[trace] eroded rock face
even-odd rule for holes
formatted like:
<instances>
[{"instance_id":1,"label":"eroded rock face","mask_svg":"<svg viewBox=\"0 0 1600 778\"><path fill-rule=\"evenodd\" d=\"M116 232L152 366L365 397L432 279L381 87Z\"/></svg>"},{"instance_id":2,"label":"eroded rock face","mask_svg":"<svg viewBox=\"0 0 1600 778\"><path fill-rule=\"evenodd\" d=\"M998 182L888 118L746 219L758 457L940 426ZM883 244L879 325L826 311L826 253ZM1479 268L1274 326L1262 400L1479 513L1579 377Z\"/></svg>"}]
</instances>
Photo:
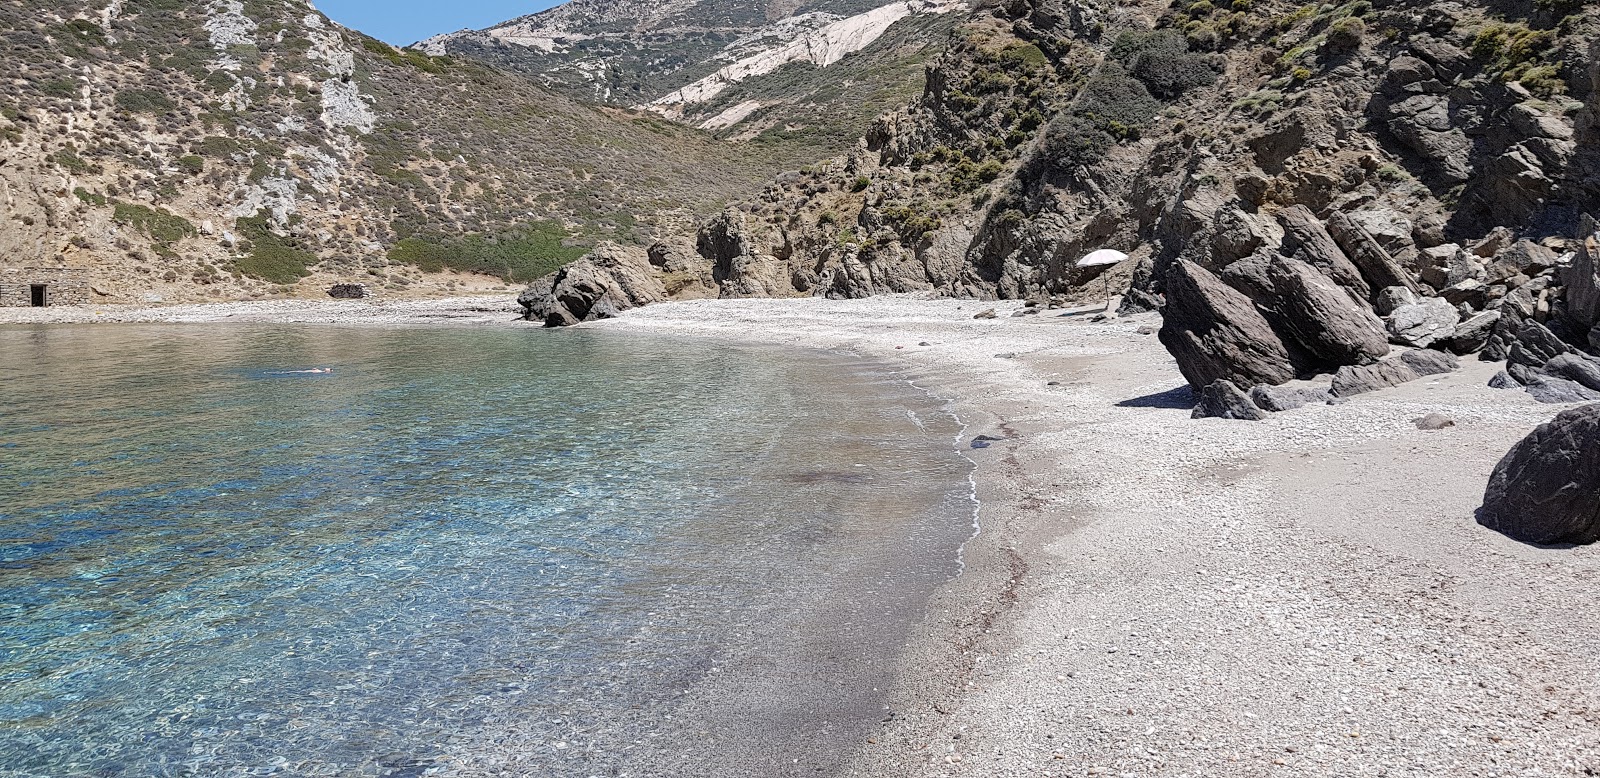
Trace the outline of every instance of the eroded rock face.
<instances>
[{"instance_id":1,"label":"eroded rock face","mask_svg":"<svg viewBox=\"0 0 1600 778\"><path fill-rule=\"evenodd\" d=\"M643 253L614 246L602 246L583 258L535 282L520 295L518 301L525 311L524 319L543 322L547 326L563 326L614 316L622 311L668 299L667 290Z\"/></svg>"},{"instance_id":2,"label":"eroded rock face","mask_svg":"<svg viewBox=\"0 0 1600 778\"><path fill-rule=\"evenodd\" d=\"M1228 380L1236 385L1281 384L1295 377L1290 361L1288 350L1249 298L1223 283L1217 276L1193 263L1179 260L1172 265L1166 276L1167 303L1163 311L1163 325L1158 334L1161 342L1175 358L1182 373L1191 386L1199 391L1219 380Z\"/></svg>"},{"instance_id":3,"label":"eroded rock face","mask_svg":"<svg viewBox=\"0 0 1600 778\"><path fill-rule=\"evenodd\" d=\"M1460 315L1456 307L1443 298L1429 298L1419 303L1396 308L1389 319L1388 332L1395 342L1418 348L1425 348L1440 340L1450 337L1454 332L1460 320Z\"/></svg>"},{"instance_id":4,"label":"eroded rock face","mask_svg":"<svg viewBox=\"0 0 1600 778\"><path fill-rule=\"evenodd\" d=\"M1478 517L1479 524L1521 541L1538 544L1571 543L1587 544L1600 540L1600 404L1565 410L1512 448L1496 467L1490 479Z\"/></svg>"},{"instance_id":5,"label":"eroded rock face","mask_svg":"<svg viewBox=\"0 0 1600 778\"><path fill-rule=\"evenodd\" d=\"M1348 290L1359 299L1370 300L1372 293L1371 287L1324 226L1309 209L1302 205L1296 205L1279 212L1278 218L1285 232L1281 253L1310 264L1340 286Z\"/></svg>"},{"instance_id":6,"label":"eroded rock face","mask_svg":"<svg viewBox=\"0 0 1600 778\"><path fill-rule=\"evenodd\" d=\"M1280 311L1288 328L1295 334L1295 339L1318 359L1334 365L1354 365L1375 362L1388 354L1389 348L1383 323L1363 304L1359 304L1325 276L1307 263L1278 256L1271 261L1268 273L1282 307Z\"/></svg>"}]
</instances>

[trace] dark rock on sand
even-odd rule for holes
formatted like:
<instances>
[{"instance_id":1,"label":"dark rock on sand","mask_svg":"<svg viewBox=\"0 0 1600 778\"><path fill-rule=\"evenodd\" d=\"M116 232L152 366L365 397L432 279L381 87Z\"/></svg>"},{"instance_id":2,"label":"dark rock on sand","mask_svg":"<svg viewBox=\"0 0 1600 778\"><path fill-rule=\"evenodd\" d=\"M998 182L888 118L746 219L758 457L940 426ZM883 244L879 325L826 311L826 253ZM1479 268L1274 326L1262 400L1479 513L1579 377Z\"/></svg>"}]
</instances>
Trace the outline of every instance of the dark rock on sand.
<instances>
[{"instance_id":1,"label":"dark rock on sand","mask_svg":"<svg viewBox=\"0 0 1600 778\"><path fill-rule=\"evenodd\" d=\"M1237 385L1281 384L1295 377L1287 348L1249 298L1225 284L1211 272L1191 262L1181 260L1173 263L1166 276L1167 303L1163 309L1163 324L1158 334L1160 341L1175 358L1182 373L1192 387L1199 389L1225 379Z\"/></svg>"},{"instance_id":2,"label":"dark rock on sand","mask_svg":"<svg viewBox=\"0 0 1600 778\"><path fill-rule=\"evenodd\" d=\"M1339 370L1334 376L1331 391L1334 398L1342 398L1400 385L1430 375L1445 373L1455 370L1459 365L1458 359L1452 355L1430 350L1413 350L1396 357L1373 365L1359 366L1348 366Z\"/></svg>"},{"instance_id":3,"label":"dark rock on sand","mask_svg":"<svg viewBox=\"0 0 1600 778\"><path fill-rule=\"evenodd\" d=\"M1250 390L1249 397L1258 408L1270 412L1280 412L1297 409L1309 404L1322 404L1332 398L1330 392L1324 388L1291 388L1278 386L1258 385Z\"/></svg>"},{"instance_id":4,"label":"dark rock on sand","mask_svg":"<svg viewBox=\"0 0 1600 778\"><path fill-rule=\"evenodd\" d=\"M1357 365L1375 362L1388 354L1389 347L1384 325L1364 303L1359 303L1317 269L1302 261L1276 256L1270 262L1268 276L1274 287L1284 325L1299 343L1318 359L1334 365Z\"/></svg>"},{"instance_id":5,"label":"dark rock on sand","mask_svg":"<svg viewBox=\"0 0 1600 778\"><path fill-rule=\"evenodd\" d=\"M1200 401L1192 411L1191 418L1215 418L1258 421L1266 418L1266 412L1256 406L1248 395L1230 381L1219 379L1204 388L1200 393Z\"/></svg>"},{"instance_id":6,"label":"dark rock on sand","mask_svg":"<svg viewBox=\"0 0 1600 778\"><path fill-rule=\"evenodd\" d=\"M1538 428L1509 451L1492 473L1478 517L1479 524L1521 541L1539 544L1562 543L1590 543L1600 540L1600 404L1566 410Z\"/></svg>"}]
</instances>

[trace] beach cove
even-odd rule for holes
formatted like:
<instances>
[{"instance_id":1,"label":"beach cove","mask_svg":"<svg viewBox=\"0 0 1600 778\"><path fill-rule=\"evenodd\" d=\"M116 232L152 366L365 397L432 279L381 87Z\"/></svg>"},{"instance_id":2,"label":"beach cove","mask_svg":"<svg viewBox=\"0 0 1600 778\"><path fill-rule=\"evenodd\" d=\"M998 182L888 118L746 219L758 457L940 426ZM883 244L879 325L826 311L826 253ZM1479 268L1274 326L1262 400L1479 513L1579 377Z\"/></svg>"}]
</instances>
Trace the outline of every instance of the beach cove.
<instances>
[{"instance_id":1,"label":"beach cove","mask_svg":"<svg viewBox=\"0 0 1600 778\"><path fill-rule=\"evenodd\" d=\"M1600 550L1525 547L1472 522L1487 476L1502 453L1554 410L1486 388L1490 363L1467 362L1460 371L1336 405L1310 406L1256 423L1190 419L1183 379L1152 334L1153 315L1091 322L1083 316L1010 317L1020 304L893 297L853 301L809 299L703 301L652 306L579 328L850 353L883 363L899 378L948 401L968 440L980 434L999 439L967 453L977 464L980 532L962 549L963 572L935 591L900 657L882 721L844 753L837 773L850 776L1283 775L1578 775L1600 767L1600 682L1591 666L1600 613L1592 594ZM262 303L191 307L183 320L361 321L373 311L358 304ZM433 322L518 327L503 308L473 313L476 302L384 309L384 324ZM1446 414L1457 426L1424 432L1411 421L1428 413ZM513 766L461 765L450 775L518 774ZM101 319L160 320L163 310L106 312ZM999 318L972 318L991 307Z\"/></svg>"}]
</instances>

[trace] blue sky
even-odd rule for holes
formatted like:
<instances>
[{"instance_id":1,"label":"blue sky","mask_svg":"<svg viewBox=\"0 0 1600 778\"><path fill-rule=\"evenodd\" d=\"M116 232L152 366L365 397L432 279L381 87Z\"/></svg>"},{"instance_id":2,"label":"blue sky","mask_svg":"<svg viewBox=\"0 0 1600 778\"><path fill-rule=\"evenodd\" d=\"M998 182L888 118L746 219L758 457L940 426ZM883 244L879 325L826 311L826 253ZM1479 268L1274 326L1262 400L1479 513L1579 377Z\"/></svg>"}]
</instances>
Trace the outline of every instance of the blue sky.
<instances>
[{"instance_id":1,"label":"blue sky","mask_svg":"<svg viewBox=\"0 0 1600 778\"><path fill-rule=\"evenodd\" d=\"M434 0L315 0L314 5L329 17L344 25L395 45L406 45L436 34L468 28L479 29L510 19L536 12L560 4L557 0L456 0L449 2Z\"/></svg>"}]
</instances>

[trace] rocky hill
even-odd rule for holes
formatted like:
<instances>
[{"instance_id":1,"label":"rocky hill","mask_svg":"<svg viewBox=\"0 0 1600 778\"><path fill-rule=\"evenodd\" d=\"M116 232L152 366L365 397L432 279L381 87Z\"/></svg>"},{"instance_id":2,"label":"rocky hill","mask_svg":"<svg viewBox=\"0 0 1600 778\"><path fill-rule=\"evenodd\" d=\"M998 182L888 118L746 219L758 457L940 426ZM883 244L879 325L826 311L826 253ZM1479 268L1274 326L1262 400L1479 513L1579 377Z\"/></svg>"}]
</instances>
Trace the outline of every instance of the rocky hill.
<instances>
[{"instance_id":1,"label":"rocky hill","mask_svg":"<svg viewBox=\"0 0 1600 778\"><path fill-rule=\"evenodd\" d=\"M994 4L961 25L917 102L880 120L856 150L830 163L777 179L764 193L703 223L695 238L570 267L530 289L524 298L531 316L559 324L675 294L860 296L914 290L975 297L1042 298L1076 295L1095 274L1073 263L1094 248L1119 248L1133 258L1112 271L1134 307L1168 304L1174 273L1197 315L1179 325L1207 347L1203 358L1225 361L1269 343L1207 339L1217 330L1219 305L1241 307L1278 341L1271 371L1245 379L1267 383L1371 363L1395 344L1472 351L1488 343L1512 344L1522 323L1569 322L1561 338L1584 347L1592 316L1566 317L1569 267L1580 259L1582 216L1600 212L1600 90L1596 90L1600 13L1595 2L1353 2L1317 6L1267 0L1113 3L1018 0Z\"/></svg>"},{"instance_id":2,"label":"rocky hill","mask_svg":"<svg viewBox=\"0 0 1600 778\"><path fill-rule=\"evenodd\" d=\"M575 98L648 111L731 138L806 150L814 159L832 155L851 145L877 116L906 102L920 90L926 64L939 55L951 28L967 7L967 0L811 0L807 2L756 2L752 0L669 0L645 4L632 0L579 0L480 31L468 30L434 37L418 44L428 54L468 57L530 76Z\"/></svg>"},{"instance_id":3,"label":"rocky hill","mask_svg":"<svg viewBox=\"0 0 1600 778\"><path fill-rule=\"evenodd\" d=\"M599 240L636 244L680 228L797 162L770 147L732 146L647 112L587 105L518 77L476 63L396 49L332 23L302 0L67 0L11 0L1 5L0 108L1 255L5 266L67 266L88 270L100 301L227 298L280 294L339 281L362 281L397 294L416 285L453 284L452 268L519 281L534 278L580 255Z\"/></svg>"}]
</instances>

